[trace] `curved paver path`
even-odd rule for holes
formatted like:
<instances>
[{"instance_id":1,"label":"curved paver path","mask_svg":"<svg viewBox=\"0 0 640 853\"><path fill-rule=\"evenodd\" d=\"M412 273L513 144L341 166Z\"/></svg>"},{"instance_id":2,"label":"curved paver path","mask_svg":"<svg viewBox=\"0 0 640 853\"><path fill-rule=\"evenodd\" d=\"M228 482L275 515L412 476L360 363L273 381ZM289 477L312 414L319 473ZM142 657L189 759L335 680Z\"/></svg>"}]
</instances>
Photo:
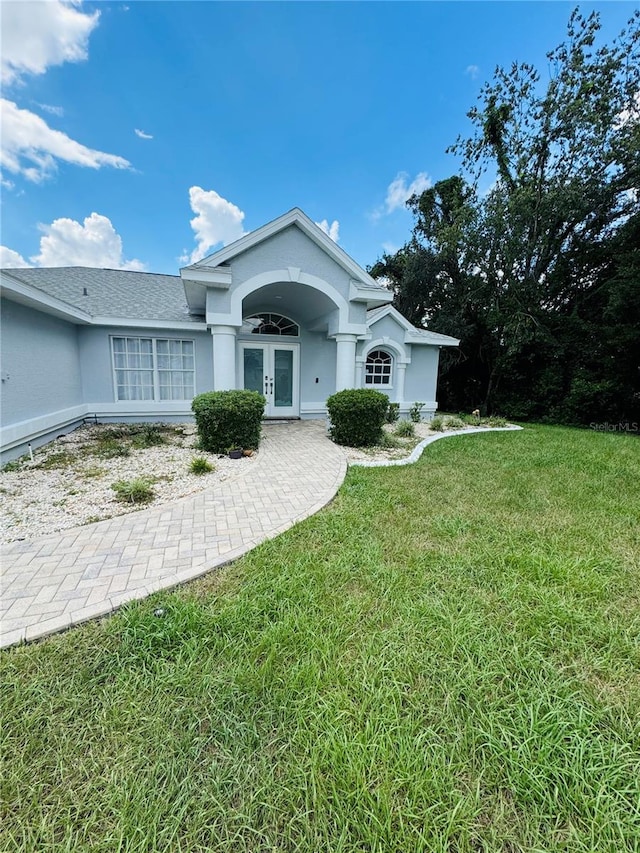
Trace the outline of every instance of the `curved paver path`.
<instances>
[{"instance_id":1,"label":"curved paver path","mask_svg":"<svg viewBox=\"0 0 640 853\"><path fill-rule=\"evenodd\" d=\"M150 509L47 536L2 546L2 594L0 647L35 639L108 613L124 603L192 579L239 556L319 510L333 498L346 475L346 454L327 438L323 420L265 425L259 456L245 475L156 509Z\"/></svg>"}]
</instances>

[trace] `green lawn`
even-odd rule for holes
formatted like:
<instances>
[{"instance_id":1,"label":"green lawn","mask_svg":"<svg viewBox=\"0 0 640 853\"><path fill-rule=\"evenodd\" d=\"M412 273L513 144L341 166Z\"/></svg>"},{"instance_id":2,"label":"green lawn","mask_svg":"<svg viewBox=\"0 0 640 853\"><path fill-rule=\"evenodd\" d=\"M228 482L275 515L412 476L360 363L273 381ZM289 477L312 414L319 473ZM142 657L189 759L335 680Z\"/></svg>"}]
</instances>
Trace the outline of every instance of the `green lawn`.
<instances>
[{"instance_id":1,"label":"green lawn","mask_svg":"<svg viewBox=\"0 0 640 853\"><path fill-rule=\"evenodd\" d=\"M308 851L312 853L469 853L640 851L640 441L633 437L533 426L524 431L448 438L429 447L418 464L398 469L352 469L332 506L226 569L180 590L131 605L112 618L2 654L3 783L0 847L4 851Z\"/></svg>"}]
</instances>

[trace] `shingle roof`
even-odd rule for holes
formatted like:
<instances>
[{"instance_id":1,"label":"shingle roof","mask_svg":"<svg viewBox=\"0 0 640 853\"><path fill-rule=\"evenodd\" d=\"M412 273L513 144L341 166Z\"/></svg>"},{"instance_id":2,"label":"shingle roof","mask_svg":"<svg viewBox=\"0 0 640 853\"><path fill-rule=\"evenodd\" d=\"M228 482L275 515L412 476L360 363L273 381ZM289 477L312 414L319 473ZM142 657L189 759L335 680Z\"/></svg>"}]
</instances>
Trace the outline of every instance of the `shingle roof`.
<instances>
[{"instance_id":1,"label":"shingle roof","mask_svg":"<svg viewBox=\"0 0 640 853\"><path fill-rule=\"evenodd\" d=\"M184 322L201 322L202 318L189 315L182 279L178 276L121 270L101 269L82 267L59 267L55 268L15 268L2 270L3 273L86 312L92 316L150 320L174 320Z\"/></svg>"}]
</instances>

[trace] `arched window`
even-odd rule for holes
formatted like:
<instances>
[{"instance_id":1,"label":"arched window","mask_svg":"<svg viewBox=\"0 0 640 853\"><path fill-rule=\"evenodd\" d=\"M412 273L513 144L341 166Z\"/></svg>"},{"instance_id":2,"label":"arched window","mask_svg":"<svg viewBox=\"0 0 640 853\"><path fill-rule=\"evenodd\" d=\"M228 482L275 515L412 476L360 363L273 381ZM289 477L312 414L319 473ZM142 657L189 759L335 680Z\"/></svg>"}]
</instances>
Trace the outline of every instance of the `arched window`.
<instances>
[{"instance_id":1,"label":"arched window","mask_svg":"<svg viewBox=\"0 0 640 853\"><path fill-rule=\"evenodd\" d=\"M367 355L365 369L365 384L369 385L386 386L391 385L392 378L393 358L386 350L377 349L372 351Z\"/></svg>"},{"instance_id":2,"label":"arched window","mask_svg":"<svg viewBox=\"0 0 640 853\"><path fill-rule=\"evenodd\" d=\"M263 313L247 318L253 327L252 334L267 335L276 335L299 336L299 326L290 319L282 315L271 313Z\"/></svg>"}]
</instances>

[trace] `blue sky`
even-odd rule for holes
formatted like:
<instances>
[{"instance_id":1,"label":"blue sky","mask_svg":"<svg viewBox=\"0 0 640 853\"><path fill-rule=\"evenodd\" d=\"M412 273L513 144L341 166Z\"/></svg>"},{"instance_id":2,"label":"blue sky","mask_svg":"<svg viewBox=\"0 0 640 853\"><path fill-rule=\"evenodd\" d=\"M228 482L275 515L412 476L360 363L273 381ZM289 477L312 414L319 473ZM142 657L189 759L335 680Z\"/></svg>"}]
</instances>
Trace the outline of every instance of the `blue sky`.
<instances>
[{"instance_id":1,"label":"blue sky","mask_svg":"<svg viewBox=\"0 0 640 853\"><path fill-rule=\"evenodd\" d=\"M465 115L496 66L531 61L546 75L546 52L563 40L573 2L147 2L103 3L21 2L1 2L3 82L2 265L88 265L131 268L170 273L297 206L323 227L363 267L407 241L413 220L403 203L409 193L455 173L458 163L444 149L471 128ZM632 14L634 2L580 3L582 12L600 11L603 40L611 41Z\"/></svg>"}]
</instances>

